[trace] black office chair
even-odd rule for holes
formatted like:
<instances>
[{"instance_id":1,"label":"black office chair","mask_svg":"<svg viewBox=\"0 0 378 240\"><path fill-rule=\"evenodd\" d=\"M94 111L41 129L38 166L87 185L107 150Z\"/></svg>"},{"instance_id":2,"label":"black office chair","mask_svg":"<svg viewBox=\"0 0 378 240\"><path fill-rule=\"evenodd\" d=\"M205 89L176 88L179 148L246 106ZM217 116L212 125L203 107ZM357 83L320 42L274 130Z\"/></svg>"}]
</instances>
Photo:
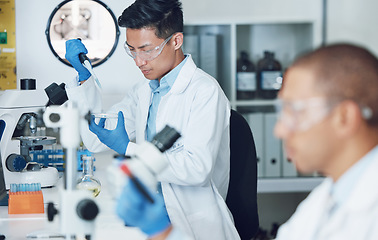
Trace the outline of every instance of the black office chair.
<instances>
[{"instance_id":1,"label":"black office chair","mask_svg":"<svg viewBox=\"0 0 378 240\"><path fill-rule=\"evenodd\" d=\"M230 176L229 187L226 199L226 203L228 207L233 215L236 228L242 240L248 240L255 236L259 227L259 223L257 205L257 159L254 140L251 130L247 122L242 115L234 110L231 110L230 125Z\"/></svg>"}]
</instances>

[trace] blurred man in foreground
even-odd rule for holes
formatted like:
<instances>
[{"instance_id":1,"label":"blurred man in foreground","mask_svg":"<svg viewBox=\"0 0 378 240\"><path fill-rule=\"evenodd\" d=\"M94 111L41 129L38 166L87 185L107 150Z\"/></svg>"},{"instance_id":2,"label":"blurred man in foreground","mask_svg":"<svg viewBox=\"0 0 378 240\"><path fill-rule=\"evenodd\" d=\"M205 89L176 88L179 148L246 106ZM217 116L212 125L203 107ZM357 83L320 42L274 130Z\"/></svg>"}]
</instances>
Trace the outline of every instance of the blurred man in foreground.
<instances>
[{"instance_id":1,"label":"blurred man in foreground","mask_svg":"<svg viewBox=\"0 0 378 240\"><path fill-rule=\"evenodd\" d=\"M378 239L378 94L378 59L366 50L362 48L345 44L340 44L321 48L298 59L288 70L284 77L284 85L279 94L280 114L275 130L276 136L284 141L285 150L288 157L292 159L297 169L302 173L319 172L327 177L299 206L293 216L279 230L277 239Z\"/></svg>"}]
</instances>

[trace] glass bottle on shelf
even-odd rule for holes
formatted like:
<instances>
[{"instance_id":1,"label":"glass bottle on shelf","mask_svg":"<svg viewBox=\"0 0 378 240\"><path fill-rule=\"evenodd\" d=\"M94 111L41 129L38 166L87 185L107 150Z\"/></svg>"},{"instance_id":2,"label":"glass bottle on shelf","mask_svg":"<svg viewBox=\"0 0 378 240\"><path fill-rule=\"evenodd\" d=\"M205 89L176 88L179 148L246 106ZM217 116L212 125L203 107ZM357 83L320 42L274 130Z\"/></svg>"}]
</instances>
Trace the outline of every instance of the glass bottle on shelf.
<instances>
[{"instance_id":1,"label":"glass bottle on shelf","mask_svg":"<svg viewBox=\"0 0 378 240\"><path fill-rule=\"evenodd\" d=\"M259 60L257 68L258 68L258 75L257 73L258 81L258 88L259 96L266 99L273 99L277 97L277 94L282 85L282 70L281 65L274 57L274 52L264 51L264 57L260 60Z\"/></svg>"},{"instance_id":2,"label":"glass bottle on shelf","mask_svg":"<svg viewBox=\"0 0 378 240\"><path fill-rule=\"evenodd\" d=\"M82 156L83 160L83 172L82 176L77 182L77 189L83 189L92 192L94 197L98 196L101 190L101 184L99 180L95 177L94 177L93 173L94 157L92 156L88 156L84 155Z\"/></svg>"},{"instance_id":3,"label":"glass bottle on shelf","mask_svg":"<svg viewBox=\"0 0 378 240\"><path fill-rule=\"evenodd\" d=\"M255 67L254 65L249 59L248 53L245 51L241 51L240 53L240 57L237 61L237 99L251 99L255 98L256 90L257 89L256 82L256 76Z\"/></svg>"}]
</instances>

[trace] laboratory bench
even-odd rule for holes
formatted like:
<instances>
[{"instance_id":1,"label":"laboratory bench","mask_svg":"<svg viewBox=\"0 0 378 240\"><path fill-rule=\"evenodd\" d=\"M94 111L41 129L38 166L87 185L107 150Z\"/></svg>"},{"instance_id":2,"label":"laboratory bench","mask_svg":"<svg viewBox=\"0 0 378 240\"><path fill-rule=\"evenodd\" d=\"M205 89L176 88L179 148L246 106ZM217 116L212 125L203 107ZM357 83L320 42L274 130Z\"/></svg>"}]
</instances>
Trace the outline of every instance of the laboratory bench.
<instances>
[{"instance_id":1,"label":"laboratory bench","mask_svg":"<svg viewBox=\"0 0 378 240\"><path fill-rule=\"evenodd\" d=\"M95 199L100 211L99 214L95 220L95 232L92 239L99 240L108 239L121 240L139 240L146 239L146 236L139 229L130 227L125 227L122 221L117 216L115 212L115 206L116 202L111 195L111 189L107 188L107 183L106 168L111 161L114 153L109 151L109 152L95 154L95 164L96 170L94 174L101 182L101 192ZM57 215L52 222L49 222L47 218L47 204L50 202L54 202L59 212L59 190L63 184L63 180L61 177L58 183L55 187L42 189L45 208L45 214L14 214L8 215L8 206L0 206L0 234L5 235L6 239L14 240L29 239L39 239L31 236L41 236L46 233L59 233L59 218Z\"/></svg>"},{"instance_id":2,"label":"laboratory bench","mask_svg":"<svg viewBox=\"0 0 378 240\"><path fill-rule=\"evenodd\" d=\"M105 170L112 160L114 153L110 151L95 154L95 164L96 170L93 175L101 181L101 193L95 198L96 202L99 206L100 212L96 219L94 239L134 240L145 239L147 238L138 228L125 227L122 221L115 215L115 205L116 203L111 194L111 189L107 187L109 180ZM53 222L48 222L46 211L45 214L16 214L8 215L8 206L0 206L0 234L6 235L6 239L16 240L23 239L28 239L27 235L35 236L36 234L59 232L59 217L55 217ZM303 192L310 191L324 179L320 177L311 178L258 178L258 193L284 193ZM62 186L64 180L61 178L55 187L42 189L45 206L47 209L47 203L52 202L56 203L56 206L59 211L59 190Z\"/></svg>"}]
</instances>

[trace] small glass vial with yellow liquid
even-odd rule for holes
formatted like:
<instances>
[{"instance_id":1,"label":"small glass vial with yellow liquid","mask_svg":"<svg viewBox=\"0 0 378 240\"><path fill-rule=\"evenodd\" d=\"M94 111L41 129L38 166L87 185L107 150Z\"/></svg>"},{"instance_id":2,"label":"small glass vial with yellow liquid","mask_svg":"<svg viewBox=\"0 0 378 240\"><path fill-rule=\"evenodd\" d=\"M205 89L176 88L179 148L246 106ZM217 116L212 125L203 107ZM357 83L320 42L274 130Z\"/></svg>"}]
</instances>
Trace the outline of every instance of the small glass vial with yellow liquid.
<instances>
[{"instance_id":1,"label":"small glass vial with yellow liquid","mask_svg":"<svg viewBox=\"0 0 378 240\"><path fill-rule=\"evenodd\" d=\"M93 175L94 156L88 156L84 155L82 156L83 160L83 174L81 178L77 180L77 189L84 189L92 192L94 197L98 196L101 190L101 185L100 181Z\"/></svg>"}]
</instances>

